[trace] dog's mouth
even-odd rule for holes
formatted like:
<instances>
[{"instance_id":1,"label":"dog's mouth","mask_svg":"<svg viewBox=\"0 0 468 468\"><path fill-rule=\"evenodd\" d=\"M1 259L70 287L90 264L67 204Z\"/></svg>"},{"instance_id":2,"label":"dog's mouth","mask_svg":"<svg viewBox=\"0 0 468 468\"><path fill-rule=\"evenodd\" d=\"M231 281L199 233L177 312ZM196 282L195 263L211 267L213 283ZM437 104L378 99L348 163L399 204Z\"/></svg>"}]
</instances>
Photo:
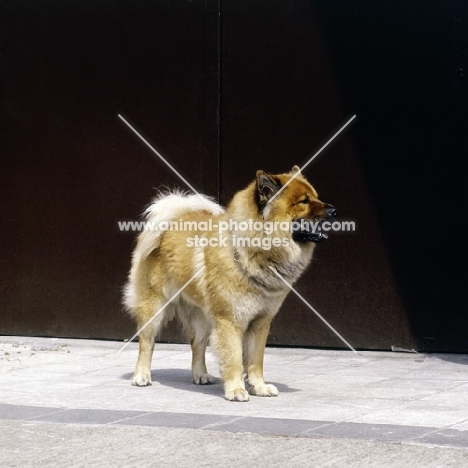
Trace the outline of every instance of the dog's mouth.
<instances>
[{"instance_id":1,"label":"dog's mouth","mask_svg":"<svg viewBox=\"0 0 468 468\"><path fill-rule=\"evenodd\" d=\"M303 219L297 219L293 221L292 233L292 237L295 242L302 243L311 242L316 243L320 243L325 241L329 236L327 231L322 229L322 224L323 220L320 222L315 222Z\"/></svg>"},{"instance_id":2,"label":"dog's mouth","mask_svg":"<svg viewBox=\"0 0 468 468\"><path fill-rule=\"evenodd\" d=\"M303 230L297 229L299 230L293 230L292 237L295 242L303 243L310 242L316 243L320 243L326 240L329 236L327 232L323 231L318 231L312 232L307 230Z\"/></svg>"}]
</instances>

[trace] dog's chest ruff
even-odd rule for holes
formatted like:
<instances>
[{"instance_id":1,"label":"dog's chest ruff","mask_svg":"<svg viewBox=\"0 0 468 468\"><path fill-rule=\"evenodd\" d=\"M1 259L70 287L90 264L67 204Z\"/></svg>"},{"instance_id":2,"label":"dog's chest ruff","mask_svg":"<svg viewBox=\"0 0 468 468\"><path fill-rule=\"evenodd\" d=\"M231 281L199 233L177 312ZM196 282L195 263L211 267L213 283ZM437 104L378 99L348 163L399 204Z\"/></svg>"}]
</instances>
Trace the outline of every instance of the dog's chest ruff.
<instances>
[{"instance_id":1,"label":"dog's chest ruff","mask_svg":"<svg viewBox=\"0 0 468 468\"><path fill-rule=\"evenodd\" d=\"M284 294L278 295L274 295L267 297L252 293L248 294L241 294L235 295L231 298L232 304L232 309L237 321L247 324L249 323L259 315L273 311L277 312L284 298Z\"/></svg>"}]
</instances>

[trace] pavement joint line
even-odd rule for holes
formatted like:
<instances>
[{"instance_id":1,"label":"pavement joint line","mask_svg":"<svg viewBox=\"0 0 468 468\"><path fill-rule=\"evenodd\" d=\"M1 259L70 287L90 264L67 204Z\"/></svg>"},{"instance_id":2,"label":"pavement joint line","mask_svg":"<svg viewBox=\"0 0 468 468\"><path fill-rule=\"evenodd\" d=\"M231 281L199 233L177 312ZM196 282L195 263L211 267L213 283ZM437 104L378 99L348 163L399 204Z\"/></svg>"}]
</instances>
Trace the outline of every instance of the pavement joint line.
<instances>
[{"instance_id":1,"label":"pavement joint line","mask_svg":"<svg viewBox=\"0 0 468 468\"><path fill-rule=\"evenodd\" d=\"M464 448L468 447L468 431L460 431L453 429L448 429L460 434L466 432L466 440L467 442L465 446L461 445L432 442L427 442L423 440L426 438L434 434L440 436L438 437L445 435L444 429L431 428L432 430L418 436L410 437L409 436L406 440L402 440L401 443L413 444L424 445L430 445L445 446L449 448ZM448 439L445 439L444 442L448 442Z\"/></svg>"},{"instance_id":2,"label":"pavement joint line","mask_svg":"<svg viewBox=\"0 0 468 468\"><path fill-rule=\"evenodd\" d=\"M302 434L307 437L308 437L311 432L321 429L325 427L329 427L333 426L337 424L340 424L345 421L332 421L328 422L324 421L324 424L323 424L312 429L307 429L301 432L301 436Z\"/></svg>"},{"instance_id":3,"label":"pavement joint line","mask_svg":"<svg viewBox=\"0 0 468 468\"><path fill-rule=\"evenodd\" d=\"M45 412L41 415L30 416L25 418L18 418L18 420L27 421L34 420L38 418L39 417L49 416L68 412L72 409L71 408L67 408L61 409L57 408L57 411L47 412L45 411L51 407L43 407L43 408ZM7 403L7 404L15 406L24 406L22 405L18 405Z\"/></svg>"},{"instance_id":4,"label":"pavement joint line","mask_svg":"<svg viewBox=\"0 0 468 468\"><path fill-rule=\"evenodd\" d=\"M149 415L153 413L155 413L150 411L148 412L142 412L142 414L135 415L123 418L115 421L111 421L107 423L103 424L106 425L110 425L108 426L122 424L123 422L128 421Z\"/></svg>"},{"instance_id":5,"label":"pavement joint line","mask_svg":"<svg viewBox=\"0 0 468 468\"><path fill-rule=\"evenodd\" d=\"M234 417L234 419L230 419L226 421L222 422L210 423L200 428L200 429L207 430L214 429L217 427L222 426L236 422L241 420L245 420L247 416L240 416L238 417ZM229 418L229 415L225 416Z\"/></svg>"},{"instance_id":6,"label":"pavement joint line","mask_svg":"<svg viewBox=\"0 0 468 468\"><path fill-rule=\"evenodd\" d=\"M434 431L429 432L431 433L447 430L452 430L460 432L464 432L457 429L452 429L452 427L463 423L468 422L468 418L461 421L457 421L457 422L445 425L439 428L434 428Z\"/></svg>"},{"instance_id":7,"label":"pavement joint line","mask_svg":"<svg viewBox=\"0 0 468 468\"><path fill-rule=\"evenodd\" d=\"M443 431L447 428L443 427L445 428L430 428L433 429L418 436L411 437L407 440L417 440L425 437L431 434L432 434Z\"/></svg>"}]
</instances>

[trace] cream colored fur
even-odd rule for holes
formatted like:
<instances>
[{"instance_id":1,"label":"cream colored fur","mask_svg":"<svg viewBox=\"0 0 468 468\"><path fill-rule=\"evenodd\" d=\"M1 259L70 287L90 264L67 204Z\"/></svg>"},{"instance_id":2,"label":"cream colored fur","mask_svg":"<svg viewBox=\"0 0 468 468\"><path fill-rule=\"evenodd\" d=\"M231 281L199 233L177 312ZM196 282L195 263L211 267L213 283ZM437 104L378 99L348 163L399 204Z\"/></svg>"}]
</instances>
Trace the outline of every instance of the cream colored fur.
<instances>
[{"instance_id":1,"label":"cream colored fur","mask_svg":"<svg viewBox=\"0 0 468 468\"><path fill-rule=\"evenodd\" d=\"M296 281L310 262L314 247L312 243L298 244L293 241L290 234L283 231L271 234L290 238L289 247L273 247L269 250L250 247L232 248L232 236L267 237L266 232L224 232L228 247L189 247L186 240L197 235L209 239L219 237L219 231L142 231L135 249L124 301L137 323L138 330L203 266L203 273L191 282L181 294L139 335L139 358L131 384L139 386L151 385L151 363L155 337L161 326L176 313L183 325L192 346L192 377L196 384L214 383L215 379L208 373L205 362L205 352L209 337L217 351L226 400L247 401L250 395L276 396L279 392L274 385L265 383L263 373L263 356L271 321L278 311L289 291L285 284L269 269L270 264L290 283ZM262 207L256 202L264 173L258 171L257 179L245 189L237 193L226 211L208 198L178 193L160 195L146 211L147 219L156 222L175 220L204 221L211 219L214 224L223 221L266 220L291 221L297 218L319 216L327 205L319 201L313 188L300 174L270 205ZM296 169L289 173L269 177L279 186L287 182ZM300 201L306 196L311 200L309 204ZM247 377L247 388L244 379L244 372Z\"/></svg>"}]
</instances>

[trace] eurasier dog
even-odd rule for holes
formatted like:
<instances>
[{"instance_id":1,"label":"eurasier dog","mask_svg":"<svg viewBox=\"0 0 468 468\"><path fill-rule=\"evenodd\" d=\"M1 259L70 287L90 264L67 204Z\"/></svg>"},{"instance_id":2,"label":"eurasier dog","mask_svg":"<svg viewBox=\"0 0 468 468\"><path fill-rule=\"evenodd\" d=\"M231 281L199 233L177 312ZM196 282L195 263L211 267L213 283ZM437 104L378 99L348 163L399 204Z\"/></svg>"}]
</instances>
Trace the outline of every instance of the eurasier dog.
<instances>
[{"instance_id":1,"label":"eurasier dog","mask_svg":"<svg viewBox=\"0 0 468 468\"><path fill-rule=\"evenodd\" d=\"M226 210L208 198L200 195L189 195L178 192L160 193L145 212L148 228L140 234L134 253L124 301L140 329L150 322L140 333L138 362L131 383L137 386L151 385L151 363L156 334L160 328L177 313L191 343L193 381L197 384L210 384L216 380L208 373L205 362L205 351L209 337L217 350L226 400L249 401L249 395L276 396L279 390L273 385L265 383L263 373L264 351L271 322L289 292L289 287L281 278L290 284L294 283L310 263L315 244L326 238L325 233L309 229L308 225L336 218L335 208L320 201L315 190L294 165L291 172L274 176L258 170L255 181L236 194Z\"/></svg>"}]
</instances>

